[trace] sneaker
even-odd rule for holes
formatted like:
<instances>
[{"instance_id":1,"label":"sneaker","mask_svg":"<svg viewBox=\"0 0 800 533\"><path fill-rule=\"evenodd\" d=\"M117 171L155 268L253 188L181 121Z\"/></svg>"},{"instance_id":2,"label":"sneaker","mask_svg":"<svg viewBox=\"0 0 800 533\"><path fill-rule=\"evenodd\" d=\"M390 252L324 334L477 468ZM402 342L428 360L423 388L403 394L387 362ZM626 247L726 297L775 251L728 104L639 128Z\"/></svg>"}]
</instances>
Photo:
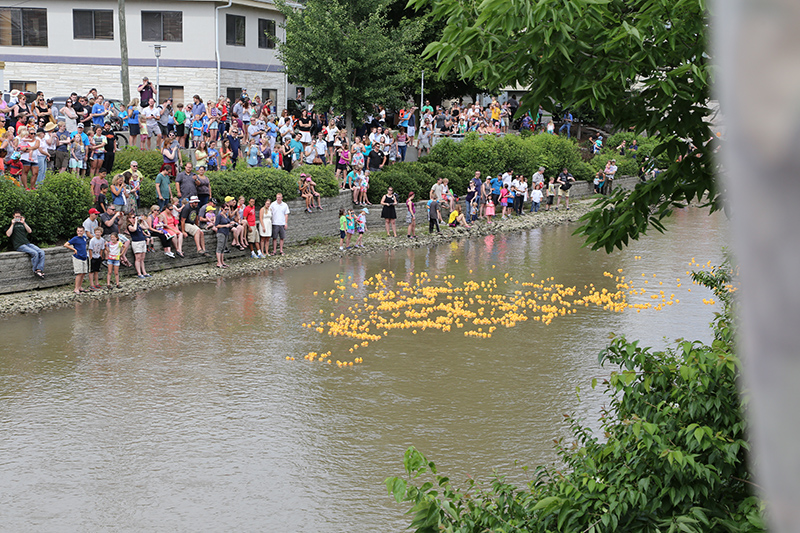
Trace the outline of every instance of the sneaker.
<instances>
[{"instance_id":1,"label":"sneaker","mask_svg":"<svg viewBox=\"0 0 800 533\"><path fill-rule=\"evenodd\" d=\"M340 251L344 250L344 248L345 247L341 246L339 248Z\"/></svg>"},{"instance_id":2,"label":"sneaker","mask_svg":"<svg viewBox=\"0 0 800 533\"><path fill-rule=\"evenodd\" d=\"M164 252L167 257L174 258L176 257L174 253L172 252Z\"/></svg>"},{"instance_id":3,"label":"sneaker","mask_svg":"<svg viewBox=\"0 0 800 533\"><path fill-rule=\"evenodd\" d=\"M150 278L153 277L149 274L144 274L144 277L146 278Z\"/></svg>"},{"instance_id":4,"label":"sneaker","mask_svg":"<svg viewBox=\"0 0 800 533\"><path fill-rule=\"evenodd\" d=\"M143 275L138 275L137 277L140 279L145 279L145 276Z\"/></svg>"},{"instance_id":5,"label":"sneaker","mask_svg":"<svg viewBox=\"0 0 800 533\"><path fill-rule=\"evenodd\" d=\"M258 257L255 252L251 252L251 258L258 258Z\"/></svg>"}]
</instances>

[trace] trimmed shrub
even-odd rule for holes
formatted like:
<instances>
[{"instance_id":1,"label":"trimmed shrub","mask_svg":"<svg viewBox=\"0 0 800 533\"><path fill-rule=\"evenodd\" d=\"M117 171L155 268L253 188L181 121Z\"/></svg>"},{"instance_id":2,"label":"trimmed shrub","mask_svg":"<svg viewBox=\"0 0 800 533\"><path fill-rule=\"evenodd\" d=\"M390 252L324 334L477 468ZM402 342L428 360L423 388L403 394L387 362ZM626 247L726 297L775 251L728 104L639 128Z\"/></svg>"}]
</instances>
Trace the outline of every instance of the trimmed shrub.
<instances>
[{"instance_id":1,"label":"trimmed shrub","mask_svg":"<svg viewBox=\"0 0 800 533\"><path fill-rule=\"evenodd\" d=\"M295 182L298 183L300 174L304 173L310 176L316 184L316 190L324 197L328 197L337 196L339 192L337 179L336 179L333 165L304 165L292 170L291 175ZM283 196L286 197L286 192Z\"/></svg>"},{"instance_id":2,"label":"trimmed shrub","mask_svg":"<svg viewBox=\"0 0 800 533\"><path fill-rule=\"evenodd\" d=\"M142 150L136 147L131 146L127 146L115 153L114 165L112 169L113 174L121 173L129 169L131 161L136 160L138 164L139 171L143 176L154 179L158 173L163 163L163 157L158 150Z\"/></svg>"},{"instance_id":3,"label":"trimmed shrub","mask_svg":"<svg viewBox=\"0 0 800 533\"><path fill-rule=\"evenodd\" d=\"M577 179L589 180L592 176L592 170L582 159L580 150L575 141L554 135L541 135L525 136L507 135L503 137L488 136L484 138L473 132L467 134L463 141L457 143L448 138L438 142L432 149L430 155L422 159L425 165L437 164L449 169L457 169L458 184L452 188L458 194L464 194L469 180L476 171L480 171L484 177L497 175L509 170L530 177L540 166L544 166L546 176L555 176L565 165ZM438 168L432 166L436 177Z\"/></svg>"},{"instance_id":4,"label":"trimmed shrub","mask_svg":"<svg viewBox=\"0 0 800 533\"><path fill-rule=\"evenodd\" d=\"M618 170L616 175L617 177L626 176L634 176L638 175L639 166L636 160L629 156L622 157L612 151L604 151L594 157L590 163L594 173L605 168L606 163L611 159L616 159Z\"/></svg>"},{"instance_id":5,"label":"trimmed shrub","mask_svg":"<svg viewBox=\"0 0 800 533\"><path fill-rule=\"evenodd\" d=\"M88 215L88 209L92 206L93 200L87 180L82 179L68 173L58 174L48 173L42 185L36 190L26 191L9 180L0 179L0 222L7 229L15 209L20 209L33 231L29 238L33 242L40 245L52 244L60 240L66 240L75 234L75 229ZM3 231L0 235L0 250L7 250L9 240Z\"/></svg>"},{"instance_id":6,"label":"trimmed shrub","mask_svg":"<svg viewBox=\"0 0 800 533\"><path fill-rule=\"evenodd\" d=\"M212 193L216 198L221 199L225 196L252 198L256 199L257 204L263 204L267 197L274 200L278 192L282 193L285 200L292 200L299 196L298 183L292 175L282 169L266 168L244 168L233 170L208 172L206 176L210 178Z\"/></svg>"}]
</instances>

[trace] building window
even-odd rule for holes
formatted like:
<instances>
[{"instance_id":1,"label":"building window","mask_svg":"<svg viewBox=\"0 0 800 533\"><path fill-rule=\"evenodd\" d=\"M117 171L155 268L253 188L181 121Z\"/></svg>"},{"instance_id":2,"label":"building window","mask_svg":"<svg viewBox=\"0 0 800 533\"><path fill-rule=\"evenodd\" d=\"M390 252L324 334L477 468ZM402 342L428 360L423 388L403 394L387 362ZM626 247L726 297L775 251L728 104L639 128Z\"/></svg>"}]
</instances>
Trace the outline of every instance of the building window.
<instances>
[{"instance_id":1,"label":"building window","mask_svg":"<svg viewBox=\"0 0 800 533\"><path fill-rule=\"evenodd\" d=\"M178 11L141 11L142 27L142 41L153 41L182 42L182 12Z\"/></svg>"},{"instance_id":2,"label":"building window","mask_svg":"<svg viewBox=\"0 0 800 533\"><path fill-rule=\"evenodd\" d=\"M0 8L0 46L39 46L44 47L48 46L47 31L47 10L38 8Z\"/></svg>"},{"instance_id":3,"label":"building window","mask_svg":"<svg viewBox=\"0 0 800 533\"><path fill-rule=\"evenodd\" d=\"M230 100L231 104L235 103L237 99L241 98L242 88L240 87L228 87L226 91L226 97Z\"/></svg>"},{"instance_id":4,"label":"building window","mask_svg":"<svg viewBox=\"0 0 800 533\"><path fill-rule=\"evenodd\" d=\"M262 89L261 99L262 97L262 103L267 104L265 103L271 100L271 106L277 106L277 97L278 93L277 89Z\"/></svg>"},{"instance_id":5,"label":"building window","mask_svg":"<svg viewBox=\"0 0 800 533\"><path fill-rule=\"evenodd\" d=\"M74 39L100 40L114 40L114 31L113 10L76 10L73 10L73 35Z\"/></svg>"},{"instance_id":6,"label":"building window","mask_svg":"<svg viewBox=\"0 0 800 533\"><path fill-rule=\"evenodd\" d=\"M175 105L179 103L184 103L184 86L175 86L161 85L159 88L159 95L161 102L162 102L169 98L172 98Z\"/></svg>"},{"instance_id":7,"label":"building window","mask_svg":"<svg viewBox=\"0 0 800 533\"><path fill-rule=\"evenodd\" d=\"M276 47L276 23L274 20L266 19L258 19L258 48L273 49Z\"/></svg>"},{"instance_id":8,"label":"building window","mask_svg":"<svg viewBox=\"0 0 800 533\"><path fill-rule=\"evenodd\" d=\"M11 91L16 90L27 93L35 93L37 90L37 82L33 81L10 81L9 86Z\"/></svg>"},{"instance_id":9,"label":"building window","mask_svg":"<svg viewBox=\"0 0 800 533\"><path fill-rule=\"evenodd\" d=\"M246 20L244 16L226 14L226 44L237 46L245 46L245 32Z\"/></svg>"}]
</instances>

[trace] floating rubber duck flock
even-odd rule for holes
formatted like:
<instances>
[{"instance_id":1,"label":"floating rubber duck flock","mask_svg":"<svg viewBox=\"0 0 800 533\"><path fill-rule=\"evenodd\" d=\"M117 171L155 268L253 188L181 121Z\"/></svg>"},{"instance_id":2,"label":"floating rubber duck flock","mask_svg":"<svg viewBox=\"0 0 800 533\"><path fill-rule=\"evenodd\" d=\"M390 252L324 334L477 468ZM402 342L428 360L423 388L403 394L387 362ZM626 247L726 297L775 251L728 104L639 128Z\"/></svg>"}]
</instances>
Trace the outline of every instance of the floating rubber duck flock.
<instances>
[{"instance_id":1,"label":"floating rubber duck flock","mask_svg":"<svg viewBox=\"0 0 800 533\"><path fill-rule=\"evenodd\" d=\"M481 281L469 279L457 284L454 275L430 276L425 272L413 274L406 280L397 280L394 273L385 269L359 284L351 282L352 276L337 275L332 289L321 294L334 304L352 301L343 313L331 312L327 318L302 324L307 328L332 337L342 337L355 341L347 351L352 354L386 338L395 331L417 335L420 331L433 330L451 335L460 331L464 336L479 339L490 339L499 328L510 328L531 320L547 326L560 317L578 313L579 309L593 306L612 313L658 311L680 303L674 292L669 293L662 288L648 294L648 278L640 285L623 275L623 269L618 269L616 273L604 272L603 276L614 281L612 288L600 288L591 283L580 288L556 283L553 276L537 282L533 273L527 280L516 279L509 274ZM303 360L349 368L364 362L361 356L346 361L334 358L332 351L312 352L303 355ZM634 304L627 298L648 295L650 300ZM692 258L689 267L711 268L711 261L702 266ZM714 305L715 300L703 298L703 304ZM682 286L681 278L676 278L676 289ZM286 360L294 362L295 356L286 356ZM365 291L367 296L357 295L356 291ZM732 285L727 289L733 293L737 288ZM664 281L658 281L658 287L664 287ZM655 284L658 275L651 274ZM325 315L325 310L319 309L319 315Z\"/></svg>"}]
</instances>

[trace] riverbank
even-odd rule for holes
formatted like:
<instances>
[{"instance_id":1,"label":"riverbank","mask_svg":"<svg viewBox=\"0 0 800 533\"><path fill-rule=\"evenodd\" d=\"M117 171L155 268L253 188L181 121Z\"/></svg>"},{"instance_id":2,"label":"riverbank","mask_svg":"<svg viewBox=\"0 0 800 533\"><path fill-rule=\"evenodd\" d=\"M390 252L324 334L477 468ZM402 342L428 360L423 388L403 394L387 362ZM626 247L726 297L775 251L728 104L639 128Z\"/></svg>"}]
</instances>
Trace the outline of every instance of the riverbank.
<instances>
[{"instance_id":1,"label":"riverbank","mask_svg":"<svg viewBox=\"0 0 800 533\"><path fill-rule=\"evenodd\" d=\"M386 237L382 225L371 224L365 237L363 248L339 251L337 238L318 239L311 243L286 248L286 255L261 259L242 257L230 259L230 268L223 270L217 268L211 263L160 271L150 279L125 278L120 289L98 291L76 295L70 286L0 295L0 317L36 313L44 310L67 307L82 302L130 296L142 292L179 286L185 284L232 278L260 273L269 270L278 270L339 259L347 255L360 255L400 248L433 246L455 240L501 233L510 233L542 227L574 222L591 209L594 201L590 199L572 201L570 210L561 209L524 215L503 221L496 217L492 224L480 221L470 229L442 226L440 234L429 235L426 228L418 223L417 228L418 239L409 239L405 236L406 226L399 219L397 238Z\"/></svg>"}]
</instances>

